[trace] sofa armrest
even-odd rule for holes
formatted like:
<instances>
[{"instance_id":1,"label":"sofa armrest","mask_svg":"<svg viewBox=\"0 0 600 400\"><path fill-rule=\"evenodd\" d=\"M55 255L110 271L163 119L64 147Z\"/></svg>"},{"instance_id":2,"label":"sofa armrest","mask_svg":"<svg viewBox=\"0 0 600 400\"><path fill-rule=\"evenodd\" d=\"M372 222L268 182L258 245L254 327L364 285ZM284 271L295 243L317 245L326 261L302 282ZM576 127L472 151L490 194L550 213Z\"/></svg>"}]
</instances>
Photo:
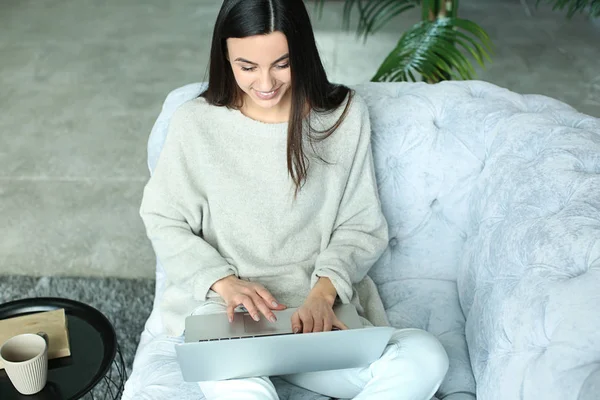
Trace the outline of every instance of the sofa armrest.
<instances>
[{"instance_id":1,"label":"sofa armrest","mask_svg":"<svg viewBox=\"0 0 600 400\"><path fill-rule=\"evenodd\" d=\"M477 387L477 397L483 399L534 399L557 400L598 398L600 380L600 120L566 109L540 109L509 115L489 132L485 165L471 196L470 230L459 269L458 282L461 304L466 317L466 336Z\"/></svg>"},{"instance_id":2,"label":"sofa armrest","mask_svg":"<svg viewBox=\"0 0 600 400\"><path fill-rule=\"evenodd\" d=\"M176 110L183 104L197 97L203 92L206 87L206 83L192 83L175 89L168 94L164 102L160 113L152 128L147 147L148 155L148 167L151 173L152 173L158 159L168 131L169 121Z\"/></svg>"}]
</instances>

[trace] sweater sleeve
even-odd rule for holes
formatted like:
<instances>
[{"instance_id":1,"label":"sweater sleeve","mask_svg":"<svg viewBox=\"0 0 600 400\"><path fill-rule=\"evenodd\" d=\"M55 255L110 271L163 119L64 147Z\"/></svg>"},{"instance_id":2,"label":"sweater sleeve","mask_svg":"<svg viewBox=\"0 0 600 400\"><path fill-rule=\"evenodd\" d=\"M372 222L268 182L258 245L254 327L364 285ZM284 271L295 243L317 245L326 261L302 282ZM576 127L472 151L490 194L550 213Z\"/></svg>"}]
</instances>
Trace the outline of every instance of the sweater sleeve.
<instances>
[{"instance_id":1,"label":"sweater sleeve","mask_svg":"<svg viewBox=\"0 0 600 400\"><path fill-rule=\"evenodd\" d=\"M381 210L381 205L378 192L370 140L371 134L368 110L362 99L356 97L353 101L357 102L356 106L360 111L360 134L333 230L328 247L318 255L311 281L311 286L315 285L319 277L326 277L331 280L341 301L347 304L353 297L353 285L363 280L372 266L383 253L388 243L388 224Z\"/></svg>"},{"instance_id":2,"label":"sweater sleeve","mask_svg":"<svg viewBox=\"0 0 600 400\"><path fill-rule=\"evenodd\" d=\"M192 171L189 154L193 153L192 146L186 143L191 119L185 105L177 110L171 120L168 134L154 172L144 190L140 214L157 257L163 266L170 283L192 295L195 300L202 301L206 299L210 288L215 282L229 275L237 275L237 270L223 258L218 251L201 237L202 217L202 203L206 198L199 185L197 174Z\"/></svg>"}]
</instances>

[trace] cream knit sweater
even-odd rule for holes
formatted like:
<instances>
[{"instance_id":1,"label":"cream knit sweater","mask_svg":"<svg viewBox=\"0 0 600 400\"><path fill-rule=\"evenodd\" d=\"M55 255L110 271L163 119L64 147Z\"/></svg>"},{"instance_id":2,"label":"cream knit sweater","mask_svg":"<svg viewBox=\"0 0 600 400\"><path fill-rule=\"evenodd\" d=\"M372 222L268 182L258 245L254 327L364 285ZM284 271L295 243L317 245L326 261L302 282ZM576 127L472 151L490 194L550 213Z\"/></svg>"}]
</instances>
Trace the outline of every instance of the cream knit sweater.
<instances>
[{"instance_id":1,"label":"cream knit sweater","mask_svg":"<svg viewBox=\"0 0 600 400\"><path fill-rule=\"evenodd\" d=\"M305 136L304 148L310 163L306 183L293 203L294 186L287 170L286 157L287 123L267 124L250 119L239 111L210 105L201 97L181 106L173 115L166 140L153 175L145 187L140 213L156 254L166 272L166 288L159 307L168 335L177 336L183 334L185 317L205 302L224 302L210 287L219 279L234 274L240 278L263 284L281 304L294 308L301 305L319 276L330 278L338 293L339 301L356 305L366 324L387 325L387 320L376 286L366 274L387 247L388 225L382 213L372 159L368 110L364 101L356 94L343 124L326 140L310 144ZM329 113L312 113L310 120L314 129L321 130L331 127L342 113L345 103L339 109ZM327 165L314 156L315 152L332 164Z\"/></svg>"}]
</instances>

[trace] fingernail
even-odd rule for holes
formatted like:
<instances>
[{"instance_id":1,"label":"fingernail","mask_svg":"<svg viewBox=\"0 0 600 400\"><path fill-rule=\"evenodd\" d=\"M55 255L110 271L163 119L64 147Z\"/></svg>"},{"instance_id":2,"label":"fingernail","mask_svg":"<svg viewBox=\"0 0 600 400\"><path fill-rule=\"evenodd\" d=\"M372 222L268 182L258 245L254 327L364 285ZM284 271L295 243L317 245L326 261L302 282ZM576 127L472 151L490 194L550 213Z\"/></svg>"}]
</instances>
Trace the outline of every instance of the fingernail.
<instances>
[{"instance_id":1,"label":"fingernail","mask_svg":"<svg viewBox=\"0 0 600 400\"><path fill-rule=\"evenodd\" d=\"M258 322L259 320L260 322L260 318L259 315L255 315L254 314L253 319Z\"/></svg>"},{"instance_id":2,"label":"fingernail","mask_svg":"<svg viewBox=\"0 0 600 400\"><path fill-rule=\"evenodd\" d=\"M297 334L298 333L300 329L298 328L294 328L294 332L293 330L294 334Z\"/></svg>"},{"instance_id":3,"label":"fingernail","mask_svg":"<svg viewBox=\"0 0 600 400\"><path fill-rule=\"evenodd\" d=\"M273 323L275 323L277 320L275 316L271 316L270 318L269 316L269 320Z\"/></svg>"},{"instance_id":4,"label":"fingernail","mask_svg":"<svg viewBox=\"0 0 600 400\"><path fill-rule=\"evenodd\" d=\"M278 307L279 306L277 302L273 301L272 304L273 307Z\"/></svg>"},{"instance_id":5,"label":"fingernail","mask_svg":"<svg viewBox=\"0 0 600 400\"><path fill-rule=\"evenodd\" d=\"M232 323L233 319L231 316L228 316L229 323Z\"/></svg>"}]
</instances>

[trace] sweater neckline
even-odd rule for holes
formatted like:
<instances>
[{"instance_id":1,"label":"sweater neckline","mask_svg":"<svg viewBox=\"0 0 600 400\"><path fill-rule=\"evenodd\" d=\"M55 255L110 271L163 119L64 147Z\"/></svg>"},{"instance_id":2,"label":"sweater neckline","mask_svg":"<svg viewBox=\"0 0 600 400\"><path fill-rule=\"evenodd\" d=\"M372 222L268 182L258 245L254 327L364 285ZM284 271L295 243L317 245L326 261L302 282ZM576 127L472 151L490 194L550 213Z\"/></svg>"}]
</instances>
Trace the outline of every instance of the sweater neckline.
<instances>
[{"instance_id":1,"label":"sweater neckline","mask_svg":"<svg viewBox=\"0 0 600 400\"><path fill-rule=\"evenodd\" d=\"M287 131L289 124L288 122L274 123L269 123L257 120L245 115L238 109L230 108L226 108L229 114L233 116L235 120L244 125L249 127L249 133L271 135L276 134L287 133Z\"/></svg>"}]
</instances>

